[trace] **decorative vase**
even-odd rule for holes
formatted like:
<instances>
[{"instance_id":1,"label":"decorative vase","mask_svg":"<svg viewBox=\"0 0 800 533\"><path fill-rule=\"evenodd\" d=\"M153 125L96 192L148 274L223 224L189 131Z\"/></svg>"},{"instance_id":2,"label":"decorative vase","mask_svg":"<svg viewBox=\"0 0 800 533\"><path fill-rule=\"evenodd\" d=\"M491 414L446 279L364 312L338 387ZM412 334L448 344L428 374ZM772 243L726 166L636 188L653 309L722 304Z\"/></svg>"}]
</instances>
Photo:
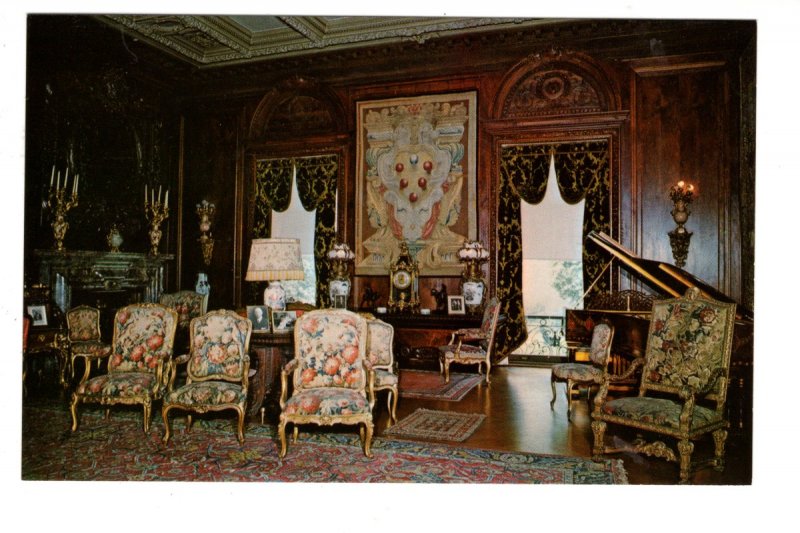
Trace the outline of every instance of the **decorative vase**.
<instances>
[{"instance_id":1,"label":"decorative vase","mask_svg":"<svg viewBox=\"0 0 800 533\"><path fill-rule=\"evenodd\" d=\"M107 241L111 252L119 252L123 242L123 238L118 229L116 225L112 225L112 226L107 237Z\"/></svg>"},{"instance_id":2,"label":"decorative vase","mask_svg":"<svg viewBox=\"0 0 800 533\"><path fill-rule=\"evenodd\" d=\"M198 276L195 288L195 292L200 294L207 295L210 293L210 285L206 274L201 272L202 273L198 273Z\"/></svg>"}]
</instances>

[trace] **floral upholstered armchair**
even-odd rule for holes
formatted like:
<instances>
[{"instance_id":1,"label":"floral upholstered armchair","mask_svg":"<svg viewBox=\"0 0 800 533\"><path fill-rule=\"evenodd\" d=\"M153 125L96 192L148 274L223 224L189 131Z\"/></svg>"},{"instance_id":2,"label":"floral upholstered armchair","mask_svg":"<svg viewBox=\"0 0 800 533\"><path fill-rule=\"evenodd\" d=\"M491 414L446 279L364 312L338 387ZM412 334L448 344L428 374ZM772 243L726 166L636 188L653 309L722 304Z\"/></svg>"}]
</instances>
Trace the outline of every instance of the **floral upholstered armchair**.
<instances>
[{"instance_id":1,"label":"floral upholstered armchair","mask_svg":"<svg viewBox=\"0 0 800 533\"><path fill-rule=\"evenodd\" d=\"M571 421L572 401L573 388L577 386L590 388L600 385L610 357L614 330L613 326L599 322L593 329L590 351L590 363L564 363L552 365L551 378L552 397L550 405L552 411L556 400L556 382L566 382L567 414L567 419ZM590 397L589 390L586 398Z\"/></svg>"},{"instance_id":2,"label":"floral upholstered armchair","mask_svg":"<svg viewBox=\"0 0 800 533\"><path fill-rule=\"evenodd\" d=\"M714 457L709 462L719 471L723 470L728 421L725 417L725 408L736 305L703 298L697 288L690 288L684 297L654 302L638 396L614 398L608 398L609 379L605 379L594 401L592 429L594 434L593 456L622 451L633 451L680 463L680 483L689 482L694 441L708 433L712 434L715 446ZM607 424L631 427L638 432L661 435L677 441L678 456L666 443L659 440L648 442L638 438L631 444L613 448L605 446L604 440Z\"/></svg>"},{"instance_id":3,"label":"floral upholstered armchair","mask_svg":"<svg viewBox=\"0 0 800 533\"><path fill-rule=\"evenodd\" d=\"M102 342L100 327L100 309L88 306L77 306L66 312L68 349L69 353L69 364L73 378L75 373L75 361L80 357L84 362L84 374L82 382L88 378L93 362L97 361L99 367L99 362L111 353L111 345Z\"/></svg>"},{"instance_id":4,"label":"floral upholstered armchair","mask_svg":"<svg viewBox=\"0 0 800 533\"><path fill-rule=\"evenodd\" d=\"M163 441L167 443L170 437L169 411L176 408L186 411L202 413L211 411L234 410L238 414L237 437L240 443L244 443L244 427L248 388L248 377L250 361L248 353L252 324L250 320L228 310L217 310L193 319L190 326L191 353L176 358L171 370L168 391L163 400L162 415L165 425ZM174 390L175 364L187 363L187 375L186 384ZM187 421L187 431L191 428L192 418L189 414Z\"/></svg>"},{"instance_id":5,"label":"floral upholstered armchair","mask_svg":"<svg viewBox=\"0 0 800 533\"><path fill-rule=\"evenodd\" d=\"M377 319L368 320L368 334L367 357L374 371L374 392L388 390L387 407L392 421L397 422L396 412L398 397L398 387L399 379L393 353L393 345L394 329L392 325Z\"/></svg>"},{"instance_id":6,"label":"floral upholstered armchair","mask_svg":"<svg viewBox=\"0 0 800 533\"><path fill-rule=\"evenodd\" d=\"M371 457L370 449L373 430L372 409L374 405L374 373L366 356L368 328L366 319L350 311L342 309L325 309L308 312L299 317L295 325L295 357L282 369L281 378L280 416L278 430L281 446L279 454L282 458L286 453L286 424L294 424L294 440L298 434L298 425L305 424L329 425L338 424L359 425L363 449L366 456ZM289 380L292 376L292 390L289 396Z\"/></svg>"},{"instance_id":7,"label":"floral upholstered armchair","mask_svg":"<svg viewBox=\"0 0 800 533\"><path fill-rule=\"evenodd\" d=\"M72 395L71 412L73 420L72 431L78 428L77 408L80 403L98 403L104 405L126 404L143 406L144 414L143 424L145 433L149 432L150 415L153 401L161 398L166 388L168 375L166 371L170 365L177 322L177 312L159 304L146 303L126 306L118 310L115 316L112 349L108 357L107 373L89 379L86 372Z\"/></svg>"},{"instance_id":8,"label":"floral upholstered armchair","mask_svg":"<svg viewBox=\"0 0 800 533\"><path fill-rule=\"evenodd\" d=\"M470 364L477 364L480 372L483 363L486 372L485 379L487 384L490 384L491 359L493 354L495 342L495 335L500 314L500 306L497 298L493 297L486 304L480 328L463 328L453 332L449 344L439 347L440 353L439 362L440 370L445 376L445 382L449 382L449 367L451 363Z\"/></svg>"}]
</instances>

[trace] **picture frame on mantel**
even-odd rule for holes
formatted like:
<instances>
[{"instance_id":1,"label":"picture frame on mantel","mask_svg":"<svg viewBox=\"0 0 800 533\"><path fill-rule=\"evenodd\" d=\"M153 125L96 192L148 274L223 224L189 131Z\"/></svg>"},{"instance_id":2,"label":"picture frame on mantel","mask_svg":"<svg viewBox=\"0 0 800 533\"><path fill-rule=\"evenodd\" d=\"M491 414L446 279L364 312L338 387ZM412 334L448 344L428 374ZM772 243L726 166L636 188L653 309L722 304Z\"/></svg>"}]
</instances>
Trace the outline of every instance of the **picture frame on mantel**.
<instances>
[{"instance_id":1,"label":"picture frame on mantel","mask_svg":"<svg viewBox=\"0 0 800 533\"><path fill-rule=\"evenodd\" d=\"M455 276L461 274L463 268L456 254L464 240L474 239L477 233L477 189L476 168L477 92L469 92L396 98L383 100L357 102L357 161L356 165L355 262L355 275L386 275L391 264L399 254L401 242L405 242L413 258L418 262L420 276Z\"/></svg>"},{"instance_id":2,"label":"picture frame on mantel","mask_svg":"<svg viewBox=\"0 0 800 533\"><path fill-rule=\"evenodd\" d=\"M462 315L466 314L466 309L464 297L460 295L448 295L448 299L447 304L448 315Z\"/></svg>"}]
</instances>

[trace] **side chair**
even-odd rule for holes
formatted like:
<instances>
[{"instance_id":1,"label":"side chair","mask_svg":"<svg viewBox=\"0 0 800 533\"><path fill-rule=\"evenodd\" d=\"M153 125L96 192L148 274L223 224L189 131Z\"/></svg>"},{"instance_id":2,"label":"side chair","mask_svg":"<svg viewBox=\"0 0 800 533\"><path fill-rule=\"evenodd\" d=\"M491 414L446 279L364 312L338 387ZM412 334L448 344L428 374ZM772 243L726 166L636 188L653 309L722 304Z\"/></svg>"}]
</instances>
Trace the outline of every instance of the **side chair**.
<instances>
[{"instance_id":1,"label":"side chair","mask_svg":"<svg viewBox=\"0 0 800 533\"><path fill-rule=\"evenodd\" d=\"M467 364L476 364L480 373L481 365L485 366L485 383L490 384L491 359L493 355L497 325L500 318L500 305L497 297L492 297L487 303L485 307L480 328L463 328L453 332L449 344L439 347L440 353L439 361L440 371L445 377L445 382L449 383L450 376L449 368L452 363Z\"/></svg>"}]
</instances>

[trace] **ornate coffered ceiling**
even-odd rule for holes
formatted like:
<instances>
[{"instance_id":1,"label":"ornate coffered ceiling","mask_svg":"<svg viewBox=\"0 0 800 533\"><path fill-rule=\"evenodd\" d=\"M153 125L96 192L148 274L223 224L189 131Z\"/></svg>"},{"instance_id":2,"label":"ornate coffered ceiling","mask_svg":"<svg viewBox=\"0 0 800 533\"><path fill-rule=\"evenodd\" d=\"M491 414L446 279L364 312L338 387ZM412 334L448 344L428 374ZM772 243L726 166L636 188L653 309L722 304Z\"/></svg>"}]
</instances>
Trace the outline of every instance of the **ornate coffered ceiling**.
<instances>
[{"instance_id":1,"label":"ornate coffered ceiling","mask_svg":"<svg viewBox=\"0 0 800 533\"><path fill-rule=\"evenodd\" d=\"M337 50L410 40L421 42L433 38L459 34L498 30L552 23L554 19L505 18L419 17L299 16L269 16L251 15L229 16L150 15L106 15L97 17L109 24L120 28L128 34L165 50L196 66L218 66L307 54L328 50Z\"/></svg>"}]
</instances>

